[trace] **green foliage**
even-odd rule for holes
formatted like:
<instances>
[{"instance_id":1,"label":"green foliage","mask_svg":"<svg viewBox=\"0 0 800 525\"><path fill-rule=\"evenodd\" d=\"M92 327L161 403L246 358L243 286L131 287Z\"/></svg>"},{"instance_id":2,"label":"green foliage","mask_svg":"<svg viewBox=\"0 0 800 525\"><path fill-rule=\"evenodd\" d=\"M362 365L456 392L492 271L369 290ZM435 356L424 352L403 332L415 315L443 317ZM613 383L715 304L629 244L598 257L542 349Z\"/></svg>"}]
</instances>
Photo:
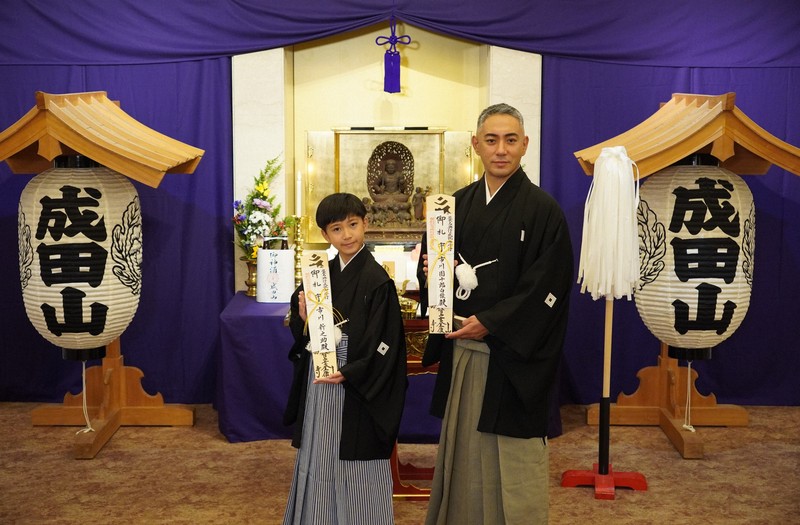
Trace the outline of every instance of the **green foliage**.
<instances>
[{"instance_id":1,"label":"green foliage","mask_svg":"<svg viewBox=\"0 0 800 525\"><path fill-rule=\"evenodd\" d=\"M236 200L233 204L234 212L232 220L236 231L236 243L243 251L246 258L256 258L258 249L265 247L271 240L288 238L288 228L293 227L293 217L281 217L281 204L275 204L275 196L271 192L270 185L281 172L283 165L278 156L267 162L265 166L254 179L254 187L243 200Z\"/></svg>"}]
</instances>

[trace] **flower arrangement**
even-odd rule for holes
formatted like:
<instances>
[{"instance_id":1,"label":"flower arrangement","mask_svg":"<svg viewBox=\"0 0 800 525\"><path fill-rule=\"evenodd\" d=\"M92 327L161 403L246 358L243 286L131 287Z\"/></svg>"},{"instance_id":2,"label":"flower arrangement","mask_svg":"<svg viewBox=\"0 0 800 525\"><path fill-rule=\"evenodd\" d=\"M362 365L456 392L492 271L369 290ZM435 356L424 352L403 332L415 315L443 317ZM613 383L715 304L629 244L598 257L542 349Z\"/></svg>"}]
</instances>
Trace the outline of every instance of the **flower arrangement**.
<instances>
[{"instance_id":1,"label":"flower arrangement","mask_svg":"<svg viewBox=\"0 0 800 525\"><path fill-rule=\"evenodd\" d=\"M237 200L233 202L234 213L232 219L235 227L237 239L236 243L243 251L246 258L255 259L259 248L264 247L269 240L276 238L288 238L287 229L293 225L293 218L289 217L280 218L281 204L274 204L275 196L270 194L270 184L280 172L283 165L278 156L267 162L265 166L254 179L254 186L244 200Z\"/></svg>"}]
</instances>

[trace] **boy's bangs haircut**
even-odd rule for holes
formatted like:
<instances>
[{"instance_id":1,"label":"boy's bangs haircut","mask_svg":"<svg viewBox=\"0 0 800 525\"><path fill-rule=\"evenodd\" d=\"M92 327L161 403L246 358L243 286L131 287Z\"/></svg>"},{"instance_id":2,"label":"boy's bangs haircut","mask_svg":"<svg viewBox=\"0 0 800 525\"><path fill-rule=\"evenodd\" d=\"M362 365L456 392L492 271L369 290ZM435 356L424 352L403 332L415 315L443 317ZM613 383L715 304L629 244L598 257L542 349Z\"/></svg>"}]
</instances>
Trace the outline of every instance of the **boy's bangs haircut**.
<instances>
[{"instance_id":1,"label":"boy's bangs haircut","mask_svg":"<svg viewBox=\"0 0 800 525\"><path fill-rule=\"evenodd\" d=\"M335 193L325 197L318 205L316 213L316 222L318 227L323 230L331 223L344 220L350 216L357 216L362 219L366 216L367 211L365 205L359 198L352 194L348 193Z\"/></svg>"}]
</instances>

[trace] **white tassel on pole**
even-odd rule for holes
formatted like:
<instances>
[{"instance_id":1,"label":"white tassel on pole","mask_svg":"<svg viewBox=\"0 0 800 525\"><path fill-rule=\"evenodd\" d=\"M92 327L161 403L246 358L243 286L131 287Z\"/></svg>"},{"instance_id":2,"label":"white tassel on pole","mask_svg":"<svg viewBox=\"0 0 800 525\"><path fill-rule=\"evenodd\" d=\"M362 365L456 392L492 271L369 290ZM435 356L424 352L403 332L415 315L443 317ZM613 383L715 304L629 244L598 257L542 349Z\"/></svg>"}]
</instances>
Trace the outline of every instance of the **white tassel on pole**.
<instances>
[{"instance_id":1,"label":"white tassel on pole","mask_svg":"<svg viewBox=\"0 0 800 525\"><path fill-rule=\"evenodd\" d=\"M586 200L578 278L579 283L583 280L581 293L588 291L595 300L601 297L620 299L624 294L630 300L632 291L639 277L638 234L636 212L639 200L638 181L638 168L628 156L624 146L603 148L595 163L594 175ZM635 167L637 171L637 176L632 172Z\"/></svg>"},{"instance_id":2,"label":"white tassel on pole","mask_svg":"<svg viewBox=\"0 0 800 525\"><path fill-rule=\"evenodd\" d=\"M595 163L593 178L586 200L578 281L583 281L581 292L589 291L593 299L605 298L605 312L602 398L599 404L599 458L592 471L566 471L562 477L562 486L575 486L593 483L595 487L595 497L601 499L614 499L614 487L621 486L646 490L646 481L640 473L614 472L609 460L610 438L610 388L614 299L626 295L629 301L639 276L637 212L638 204L638 173L634 176L635 163L628 157L625 147L603 148Z\"/></svg>"},{"instance_id":3,"label":"white tassel on pole","mask_svg":"<svg viewBox=\"0 0 800 525\"><path fill-rule=\"evenodd\" d=\"M638 234L637 226L638 186L633 170L635 163L628 157L625 147L604 147L595 163L594 176L586 199L578 282L584 281L580 290L584 294L588 290L594 300L603 297L606 301L606 311L604 331L603 388L600 406L600 431L598 473L605 476L610 473L609 452L610 392L613 318L613 301L625 295L630 300L632 291L639 277Z\"/></svg>"}]
</instances>

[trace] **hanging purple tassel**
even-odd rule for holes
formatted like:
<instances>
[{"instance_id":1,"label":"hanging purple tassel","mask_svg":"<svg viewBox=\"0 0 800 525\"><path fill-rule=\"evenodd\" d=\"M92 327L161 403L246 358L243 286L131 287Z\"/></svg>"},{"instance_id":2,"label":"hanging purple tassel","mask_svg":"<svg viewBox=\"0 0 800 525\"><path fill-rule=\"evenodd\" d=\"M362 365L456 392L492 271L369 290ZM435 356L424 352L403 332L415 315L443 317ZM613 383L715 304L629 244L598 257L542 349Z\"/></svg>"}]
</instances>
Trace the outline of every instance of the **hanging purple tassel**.
<instances>
[{"instance_id":1,"label":"hanging purple tassel","mask_svg":"<svg viewBox=\"0 0 800 525\"><path fill-rule=\"evenodd\" d=\"M376 45L383 45L388 44L391 46L385 51L384 64L384 91L390 93L396 93L400 92L400 66L401 58L397 48L397 44L407 45L411 43L411 38L407 34L397 38L395 33L396 29L395 17L391 16L390 21L391 34L389 37L383 36L376 37Z\"/></svg>"},{"instance_id":2,"label":"hanging purple tassel","mask_svg":"<svg viewBox=\"0 0 800 525\"><path fill-rule=\"evenodd\" d=\"M384 75L384 91L388 93L396 93L400 92L400 64L401 58L399 52L387 50L384 57L384 64L385 68Z\"/></svg>"}]
</instances>

